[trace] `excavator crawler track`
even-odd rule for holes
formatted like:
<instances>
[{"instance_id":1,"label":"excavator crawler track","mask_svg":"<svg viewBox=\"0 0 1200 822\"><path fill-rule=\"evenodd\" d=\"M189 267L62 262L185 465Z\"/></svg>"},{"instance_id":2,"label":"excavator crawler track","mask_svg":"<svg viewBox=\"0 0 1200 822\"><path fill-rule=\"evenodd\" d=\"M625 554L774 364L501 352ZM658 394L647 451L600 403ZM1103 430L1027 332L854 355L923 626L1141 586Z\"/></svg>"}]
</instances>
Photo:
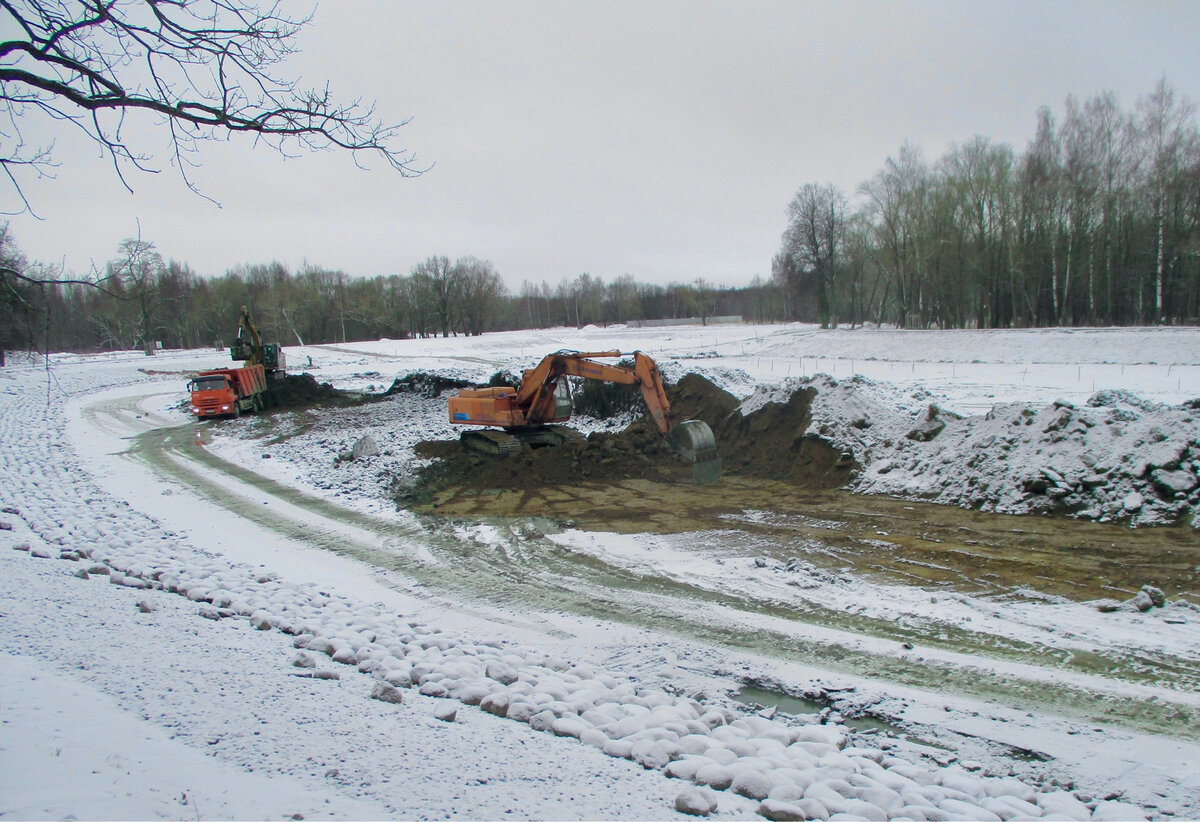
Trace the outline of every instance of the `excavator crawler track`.
<instances>
[{"instance_id":1,"label":"excavator crawler track","mask_svg":"<svg viewBox=\"0 0 1200 822\"><path fill-rule=\"evenodd\" d=\"M499 456L515 452L520 449L521 443L517 437L499 430L489 429L464 431L460 435L460 442L464 448L475 452L492 456Z\"/></svg>"},{"instance_id":2,"label":"excavator crawler track","mask_svg":"<svg viewBox=\"0 0 1200 822\"><path fill-rule=\"evenodd\" d=\"M554 446L575 442L584 442L586 437L569 427L558 425L546 425L537 427L505 430L487 429L465 431L460 434L460 443L469 450L494 456L502 456L517 451L523 446L534 448Z\"/></svg>"}]
</instances>

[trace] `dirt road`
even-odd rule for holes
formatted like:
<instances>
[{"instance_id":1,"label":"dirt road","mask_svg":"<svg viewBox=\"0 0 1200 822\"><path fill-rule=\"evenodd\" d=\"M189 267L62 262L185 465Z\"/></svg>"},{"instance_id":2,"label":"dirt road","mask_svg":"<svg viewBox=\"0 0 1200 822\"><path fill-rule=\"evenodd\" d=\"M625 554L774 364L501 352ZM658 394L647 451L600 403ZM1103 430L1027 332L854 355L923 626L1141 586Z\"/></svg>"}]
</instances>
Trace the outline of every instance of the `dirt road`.
<instances>
[{"instance_id":1,"label":"dirt road","mask_svg":"<svg viewBox=\"0 0 1200 822\"><path fill-rule=\"evenodd\" d=\"M1193 539L1166 530L1134 532L1061 520L1005 518L733 477L700 490L685 485L629 481L608 487L547 488L518 494L459 491L414 516L379 517L358 513L221 459L197 441L198 426L162 427L165 421L139 415L138 397L90 406L84 414L96 425L137 425L142 433L131 441L130 455L161 475L182 484L232 513L297 542L341 554L415 582L440 604L548 632L561 632L546 615L565 613L669 635L714 648L709 669L698 672L737 689L745 679L722 665L723 650L810 665L821 670L1045 710L1141 730L1200 740L1200 660L1118 642L1103 647L1022 621L1025 608L1044 604L1047 595L1071 597L1122 596L1151 580L1172 592L1195 588L1188 581L1200 559ZM630 534L625 554L581 528ZM652 659L630 659L614 648L612 657L630 672L653 667ZM1151 559L1170 550L1167 576L1148 577ZM922 599L922 608L910 612L897 605L905 596ZM814 598L802 587L823 581Z\"/></svg>"}]
</instances>

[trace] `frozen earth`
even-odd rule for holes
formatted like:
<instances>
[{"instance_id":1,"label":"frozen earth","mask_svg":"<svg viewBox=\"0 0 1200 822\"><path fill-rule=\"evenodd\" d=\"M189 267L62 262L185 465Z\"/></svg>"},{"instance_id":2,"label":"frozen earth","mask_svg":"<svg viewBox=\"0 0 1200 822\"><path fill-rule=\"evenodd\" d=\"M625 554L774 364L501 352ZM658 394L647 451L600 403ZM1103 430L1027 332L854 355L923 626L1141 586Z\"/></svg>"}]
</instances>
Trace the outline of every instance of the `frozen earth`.
<instances>
[{"instance_id":1,"label":"frozen earth","mask_svg":"<svg viewBox=\"0 0 1200 822\"><path fill-rule=\"evenodd\" d=\"M213 364L213 352L169 352L151 361L139 356L62 357L0 370L0 653L4 654L0 706L0 816L8 818L428 818L662 818L676 813L781 819L1135 819L1200 815L1200 767L1195 692L977 656L928 660L982 677L1019 677L1109 700L1165 702L1179 711L1179 734L1159 733L956 691L954 685L917 687L794 662L670 628L669 620L632 622L571 602L598 592L529 559L552 545L626 580L626 598L645 614L695 608L627 580L668 575L702 592L720 563L662 536L635 538L489 522L436 529L389 504L386 486L418 463L411 446L450 433L439 397L340 410L272 433L262 419L196 427L179 408L186 372ZM556 330L468 339L395 341L289 350L293 362L313 360L313 374L340 387L378 393L408 371L428 370L480 381L498 370L518 370L554 348L648 350L671 379L698 370L742 399L747 413L805 377L819 388L812 424L863 464L857 488L975 506L982 479L1023 494L996 494L996 510L1035 512L1057 504L1078 515L1148 524L1194 514L1195 441L1186 402L1197 394L1196 332L1192 329L1052 332L824 332L803 325L717 328ZM1025 643L1048 631L1068 650L1110 641L1194 666L1198 655L1186 597L1171 621L1128 610L1096 623L1095 609L1055 602L1023 623L997 611L993 630ZM888 657L877 638L790 624L767 613L721 607L719 617L743 634L795 632L796 641ZM744 705L728 695L752 681L783 693L841 695L822 711ZM915 593L851 579L832 586L884 611ZM857 700L922 728L920 736L850 720ZM506 606L462 577L473 571L504 591L538 590ZM381 454L332 467L365 433L376 439ZM770 586L772 567L738 575L748 601ZM952 597L972 624L988 610L968 597ZM906 434L941 414L946 425L931 439ZM527 580L485 575L498 566L539 570Z\"/></svg>"}]
</instances>

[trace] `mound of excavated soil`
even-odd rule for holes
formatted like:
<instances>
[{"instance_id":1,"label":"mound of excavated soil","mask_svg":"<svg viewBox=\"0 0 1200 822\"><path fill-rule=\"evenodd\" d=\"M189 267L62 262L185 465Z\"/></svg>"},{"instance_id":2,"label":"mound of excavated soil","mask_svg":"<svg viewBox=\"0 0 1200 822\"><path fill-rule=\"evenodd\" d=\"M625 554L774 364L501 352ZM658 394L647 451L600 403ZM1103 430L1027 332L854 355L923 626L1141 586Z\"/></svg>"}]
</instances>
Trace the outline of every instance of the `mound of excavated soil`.
<instances>
[{"instance_id":1,"label":"mound of excavated soil","mask_svg":"<svg viewBox=\"0 0 1200 822\"><path fill-rule=\"evenodd\" d=\"M280 381L269 380L270 391L276 408L291 410L319 406L335 406L354 405L382 400L398 393L409 393L422 396L433 397L446 390L470 387L472 383L425 372L415 372L396 379L385 393L377 395L371 394L363 395L356 392L340 390L327 383L319 383L310 373L288 374Z\"/></svg>"},{"instance_id":2,"label":"mound of excavated soil","mask_svg":"<svg viewBox=\"0 0 1200 822\"><path fill-rule=\"evenodd\" d=\"M568 486L581 482L613 482L633 478L664 482L691 482L690 463L670 449L647 415L619 433L593 433L584 441L557 446L523 449L502 458L471 453L451 440L418 444L417 455L437 460L425 468L407 496L429 498L441 490L453 487L476 489L532 489L555 485ZM689 374L666 390L677 420L700 419L712 427L725 472L778 480L816 487L837 487L846 483L857 464L819 437L805 433L811 420L810 405L814 390L796 392L786 404L771 404L750 415L741 415L737 398L697 374Z\"/></svg>"},{"instance_id":3,"label":"mound of excavated soil","mask_svg":"<svg viewBox=\"0 0 1200 822\"><path fill-rule=\"evenodd\" d=\"M319 383L310 373L286 374L282 380L269 380L270 395L276 408L288 410L324 405L351 404L357 401L357 397L351 393L339 390L328 383Z\"/></svg>"},{"instance_id":4,"label":"mound of excavated soil","mask_svg":"<svg viewBox=\"0 0 1200 822\"><path fill-rule=\"evenodd\" d=\"M472 383L464 380L446 377L431 372L411 372L405 376L396 378L383 396L391 396L398 393L408 393L428 397L435 397L447 390L459 389L473 387Z\"/></svg>"}]
</instances>

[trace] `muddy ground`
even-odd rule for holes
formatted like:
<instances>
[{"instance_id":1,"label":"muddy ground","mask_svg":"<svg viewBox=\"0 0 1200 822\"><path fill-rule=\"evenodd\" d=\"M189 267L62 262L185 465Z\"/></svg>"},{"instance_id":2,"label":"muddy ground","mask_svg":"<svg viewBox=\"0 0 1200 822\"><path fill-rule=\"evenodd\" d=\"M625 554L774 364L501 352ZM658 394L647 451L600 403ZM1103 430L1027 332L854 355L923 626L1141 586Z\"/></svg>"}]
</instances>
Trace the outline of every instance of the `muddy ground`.
<instances>
[{"instance_id":1,"label":"muddy ground","mask_svg":"<svg viewBox=\"0 0 1200 822\"><path fill-rule=\"evenodd\" d=\"M648 416L618 433L595 432L584 440L555 447L525 448L504 458L474 454L460 447L457 441L432 441L418 444L417 454L437 461L423 470L415 491L409 492L406 502L424 505L443 502L455 490L532 492L539 489L562 488L585 482L609 484L631 480L690 485L690 463L669 448ZM698 419L707 423L714 432L726 476L782 481L807 488L835 488L844 485L858 466L850 456L842 454L821 438L805 434L811 421L810 404L815 392L811 388L796 392L786 404L773 404L750 416L738 413L739 400L701 376L689 374L667 390L677 420Z\"/></svg>"},{"instance_id":2,"label":"muddy ground","mask_svg":"<svg viewBox=\"0 0 1200 822\"><path fill-rule=\"evenodd\" d=\"M1159 586L1170 596L1199 601L1200 540L1188 526L1134 530L1122 525L1090 523L1058 517L1005 516L877 495L865 496L842 490L861 466L821 437L808 434L814 388L800 389L785 403L773 403L743 417L737 399L698 375L689 375L667 390L678 419L702 419L712 427L724 466L723 478L707 486L692 485L689 463L669 449L647 417L619 433L594 433L582 442L519 451L506 457L488 457L464 450L454 439L419 443L417 454L433 460L398 497L399 503L418 512L459 520L543 517L595 531L676 533L733 529L761 535L764 561L786 563L796 556L797 546L818 545L827 555L821 563L897 583L952 586L958 590L1003 591L1027 588L1080 601L1104 597L1126 598L1144 584Z\"/></svg>"}]
</instances>

